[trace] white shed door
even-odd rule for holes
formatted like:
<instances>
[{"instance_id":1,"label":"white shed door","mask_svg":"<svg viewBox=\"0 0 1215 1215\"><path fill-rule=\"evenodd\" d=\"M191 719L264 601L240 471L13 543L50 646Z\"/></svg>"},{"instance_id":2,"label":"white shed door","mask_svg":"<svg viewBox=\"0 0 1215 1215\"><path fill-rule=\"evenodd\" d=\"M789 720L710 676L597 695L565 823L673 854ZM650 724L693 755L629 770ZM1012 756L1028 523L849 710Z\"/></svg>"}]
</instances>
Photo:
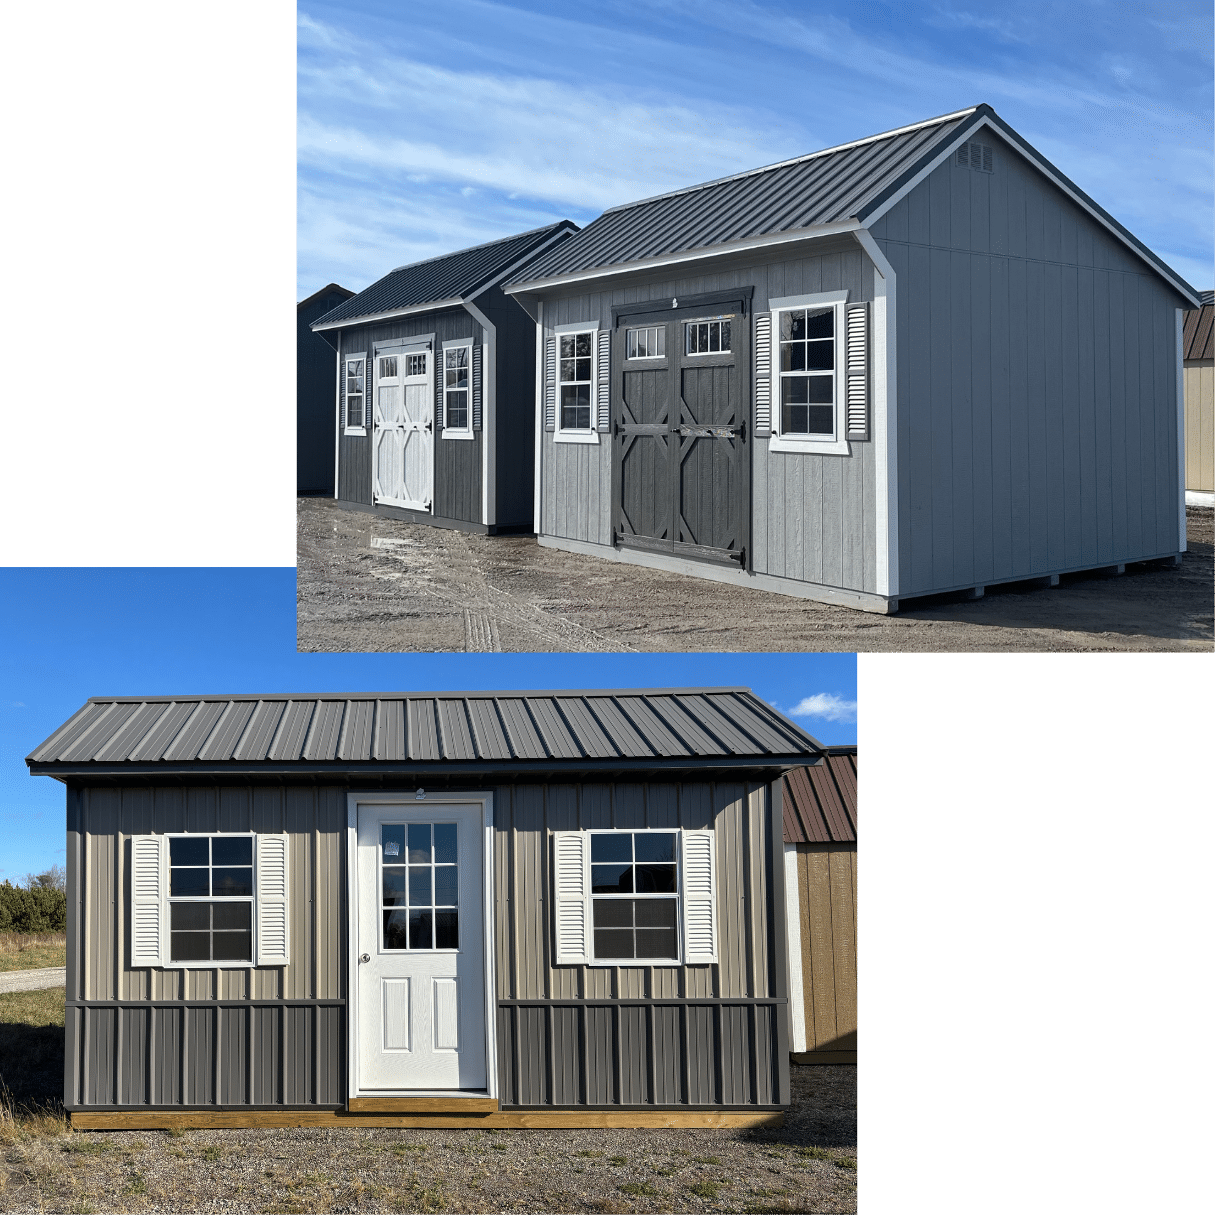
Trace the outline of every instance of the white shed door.
<instances>
[{"instance_id":1,"label":"white shed door","mask_svg":"<svg viewBox=\"0 0 1215 1215\"><path fill-rule=\"evenodd\" d=\"M484 881L479 807L436 804L429 806L360 806L358 814L358 1091L368 1095L439 1090L484 1090L487 1084L482 890Z\"/></svg>"},{"instance_id":2,"label":"white shed door","mask_svg":"<svg viewBox=\"0 0 1215 1215\"><path fill-rule=\"evenodd\" d=\"M376 502L429 512L432 506L433 462L433 419L432 356L431 351L377 351L375 361L374 433L373 440L374 490Z\"/></svg>"}]
</instances>

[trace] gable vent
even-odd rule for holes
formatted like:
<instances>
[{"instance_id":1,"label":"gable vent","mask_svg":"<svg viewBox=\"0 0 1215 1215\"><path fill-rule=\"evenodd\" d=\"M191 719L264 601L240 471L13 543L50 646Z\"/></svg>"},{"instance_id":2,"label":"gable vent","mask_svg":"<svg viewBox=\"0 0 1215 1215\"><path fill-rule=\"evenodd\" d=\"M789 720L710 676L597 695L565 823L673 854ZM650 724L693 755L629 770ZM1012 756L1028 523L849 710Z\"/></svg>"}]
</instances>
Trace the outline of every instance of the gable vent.
<instances>
[{"instance_id":1,"label":"gable vent","mask_svg":"<svg viewBox=\"0 0 1215 1215\"><path fill-rule=\"evenodd\" d=\"M992 146L974 141L969 141L959 147L955 155L956 164L960 166L983 172L991 173L994 169L994 150Z\"/></svg>"}]
</instances>

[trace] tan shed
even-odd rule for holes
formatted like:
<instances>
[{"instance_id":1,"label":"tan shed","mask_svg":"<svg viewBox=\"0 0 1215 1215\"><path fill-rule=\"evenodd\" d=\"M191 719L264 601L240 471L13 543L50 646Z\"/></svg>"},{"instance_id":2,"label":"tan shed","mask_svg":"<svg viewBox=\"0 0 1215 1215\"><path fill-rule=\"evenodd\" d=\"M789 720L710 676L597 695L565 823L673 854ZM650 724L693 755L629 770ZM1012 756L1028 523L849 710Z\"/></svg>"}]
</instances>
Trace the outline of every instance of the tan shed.
<instances>
[{"instance_id":1,"label":"tan shed","mask_svg":"<svg viewBox=\"0 0 1215 1215\"><path fill-rule=\"evenodd\" d=\"M853 745L830 747L823 764L791 770L782 779L789 980L791 1057L795 1063L854 1064L857 1050L857 963L856 904L857 882L857 747Z\"/></svg>"},{"instance_id":2,"label":"tan shed","mask_svg":"<svg viewBox=\"0 0 1215 1215\"><path fill-rule=\"evenodd\" d=\"M1202 308L1185 312L1183 340L1184 395L1185 401L1185 485L1188 505L1215 505L1215 334L1215 292L1202 292Z\"/></svg>"}]
</instances>

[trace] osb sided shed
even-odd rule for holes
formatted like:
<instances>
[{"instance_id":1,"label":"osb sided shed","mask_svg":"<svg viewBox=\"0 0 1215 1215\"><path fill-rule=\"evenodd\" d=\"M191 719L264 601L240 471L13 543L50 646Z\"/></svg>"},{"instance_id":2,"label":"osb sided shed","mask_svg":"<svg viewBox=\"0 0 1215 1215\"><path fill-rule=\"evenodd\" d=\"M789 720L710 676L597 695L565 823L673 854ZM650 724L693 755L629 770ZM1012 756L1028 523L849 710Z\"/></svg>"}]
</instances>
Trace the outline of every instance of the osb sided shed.
<instances>
[{"instance_id":1,"label":"osb sided shed","mask_svg":"<svg viewBox=\"0 0 1215 1215\"><path fill-rule=\"evenodd\" d=\"M68 952L65 1102L77 1127L346 1124L354 1117L380 1125L746 1125L778 1119L790 1093L780 774L818 760L822 747L744 688L661 691L412 694L397 696L93 698L28 758L29 769L67 784Z\"/></svg>"},{"instance_id":2,"label":"osb sided shed","mask_svg":"<svg viewBox=\"0 0 1215 1215\"><path fill-rule=\"evenodd\" d=\"M536 530L541 544L884 613L906 598L1037 578L1179 555L1185 547L1181 406L1181 309L1198 307L1191 287L985 104L823 151L611 209L506 284L534 318L544 377L538 384Z\"/></svg>"}]
</instances>

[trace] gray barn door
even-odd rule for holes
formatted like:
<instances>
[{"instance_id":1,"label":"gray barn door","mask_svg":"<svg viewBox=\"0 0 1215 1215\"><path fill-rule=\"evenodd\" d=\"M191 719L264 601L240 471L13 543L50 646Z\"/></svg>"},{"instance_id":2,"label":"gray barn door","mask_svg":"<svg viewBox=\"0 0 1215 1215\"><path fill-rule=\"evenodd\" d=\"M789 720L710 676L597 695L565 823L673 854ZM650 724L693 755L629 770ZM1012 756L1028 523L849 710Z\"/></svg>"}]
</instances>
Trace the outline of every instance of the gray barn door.
<instances>
[{"instance_id":1,"label":"gray barn door","mask_svg":"<svg viewBox=\"0 0 1215 1215\"><path fill-rule=\"evenodd\" d=\"M749 322L739 300L733 307L713 309L696 300L687 307L621 317L613 345L613 485L614 541L620 545L746 567L749 520Z\"/></svg>"}]
</instances>

